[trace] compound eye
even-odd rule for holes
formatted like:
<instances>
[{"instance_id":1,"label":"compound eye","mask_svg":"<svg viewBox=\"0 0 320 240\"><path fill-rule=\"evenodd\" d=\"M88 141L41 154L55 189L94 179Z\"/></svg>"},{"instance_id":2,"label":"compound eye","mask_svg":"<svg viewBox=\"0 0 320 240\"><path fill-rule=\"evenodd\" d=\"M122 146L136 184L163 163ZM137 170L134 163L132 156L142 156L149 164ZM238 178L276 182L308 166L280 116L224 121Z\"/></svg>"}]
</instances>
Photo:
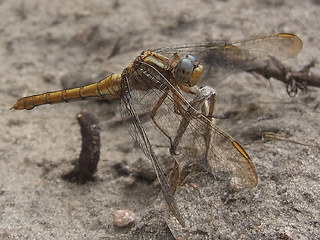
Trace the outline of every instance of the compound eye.
<instances>
[{"instance_id":1,"label":"compound eye","mask_svg":"<svg viewBox=\"0 0 320 240\"><path fill-rule=\"evenodd\" d=\"M187 54L186 57L188 59L193 63L191 64L195 64L197 60L196 57L190 54Z\"/></svg>"},{"instance_id":2,"label":"compound eye","mask_svg":"<svg viewBox=\"0 0 320 240\"><path fill-rule=\"evenodd\" d=\"M186 58L182 58L179 62L176 69L175 78L178 83L187 83L189 80L192 74L194 67L194 65L192 61L194 59L188 57L188 55L187 54ZM195 59L192 55L191 56Z\"/></svg>"}]
</instances>

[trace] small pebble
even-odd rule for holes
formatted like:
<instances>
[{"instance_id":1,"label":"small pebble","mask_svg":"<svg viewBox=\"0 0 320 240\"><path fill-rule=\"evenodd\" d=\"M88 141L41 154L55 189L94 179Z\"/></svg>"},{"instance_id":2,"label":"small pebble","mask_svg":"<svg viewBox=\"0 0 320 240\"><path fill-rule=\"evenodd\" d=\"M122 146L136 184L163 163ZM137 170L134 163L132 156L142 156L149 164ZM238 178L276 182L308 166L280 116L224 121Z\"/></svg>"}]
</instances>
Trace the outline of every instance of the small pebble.
<instances>
[{"instance_id":1,"label":"small pebble","mask_svg":"<svg viewBox=\"0 0 320 240\"><path fill-rule=\"evenodd\" d=\"M128 210L118 210L114 212L113 219L113 225L116 227L123 228L128 227L134 224L135 220L135 214Z\"/></svg>"}]
</instances>

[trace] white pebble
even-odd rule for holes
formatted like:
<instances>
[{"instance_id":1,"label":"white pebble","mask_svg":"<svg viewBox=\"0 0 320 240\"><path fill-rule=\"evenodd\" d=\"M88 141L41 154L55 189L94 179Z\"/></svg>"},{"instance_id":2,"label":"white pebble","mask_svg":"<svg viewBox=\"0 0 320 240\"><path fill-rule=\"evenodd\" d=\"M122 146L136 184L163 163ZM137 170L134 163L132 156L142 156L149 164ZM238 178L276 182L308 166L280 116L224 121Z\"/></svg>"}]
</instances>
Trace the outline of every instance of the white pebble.
<instances>
[{"instance_id":1,"label":"white pebble","mask_svg":"<svg viewBox=\"0 0 320 240\"><path fill-rule=\"evenodd\" d=\"M114 212L113 219L113 225L116 227L123 228L127 227L131 225L135 222L135 214L128 210L118 210Z\"/></svg>"}]
</instances>

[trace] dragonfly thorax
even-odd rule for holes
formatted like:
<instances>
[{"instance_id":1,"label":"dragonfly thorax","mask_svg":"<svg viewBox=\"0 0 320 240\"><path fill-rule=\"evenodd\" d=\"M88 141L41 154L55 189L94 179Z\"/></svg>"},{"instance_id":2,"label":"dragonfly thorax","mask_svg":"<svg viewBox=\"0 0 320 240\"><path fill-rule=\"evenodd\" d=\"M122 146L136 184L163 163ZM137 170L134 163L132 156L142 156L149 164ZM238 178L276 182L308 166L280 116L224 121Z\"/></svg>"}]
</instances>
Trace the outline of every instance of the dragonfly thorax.
<instances>
[{"instance_id":1,"label":"dragonfly thorax","mask_svg":"<svg viewBox=\"0 0 320 240\"><path fill-rule=\"evenodd\" d=\"M190 87L196 85L199 81L201 78L203 70L203 66L196 62L196 58L192 55L189 54L185 57L180 59L177 65L175 73L175 81L179 84Z\"/></svg>"}]
</instances>

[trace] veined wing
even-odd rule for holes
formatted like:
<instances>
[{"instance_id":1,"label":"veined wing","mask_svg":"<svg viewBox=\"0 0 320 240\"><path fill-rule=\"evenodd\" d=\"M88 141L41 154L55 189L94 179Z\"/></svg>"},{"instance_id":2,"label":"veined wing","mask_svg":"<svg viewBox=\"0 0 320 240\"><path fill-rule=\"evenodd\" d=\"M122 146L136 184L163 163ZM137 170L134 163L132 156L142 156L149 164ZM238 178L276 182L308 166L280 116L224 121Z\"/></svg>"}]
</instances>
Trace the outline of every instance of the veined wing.
<instances>
[{"instance_id":1,"label":"veined wing","mask_svg":"<svg viewBox=\"0 0 320 240\"><path fill-rule=\"evenodd\" d=\"M200 161L204 161L204 166L208 167L208 171L216 175L224 176L226 172L229 178L236 184L243 187L251 188L256 186L258 182L258 177L253 163L249 156L236 140L229 135L216 125L212 119L209 119L202 114L197 114L193 111L187 112L184 118L189 120L188 124L179 142L177 150L190 158ZM181 103L184 105L187 103Z\"/></svg>"},{"instance_id":2,"label":"veined wing","mask_svg":"<svg viewBox=\"0 0 320 240\"><path fill-rule=\"evenodd\" d=\"M204 66L205 72L204 76L213 75L215 78L224 77L228 74L244 70L244 71L266 66L270 61L270 57L274 57L280 61L286 59L296 56L301 50L303 45L301 40L297 35L286 33L281 33L279 34L252 38L234 42L219 42L217 41L204 43L194 44L178 45L161 48L154 50L164 55L170 55L176 52L181 55L192 54L196 57L199 62Z\"/></svg>"},{"instance_id":3,"label":"veined wing","mask_svg":"<svg viewBox=\"0 0 320 240\"><path fill-rule=\"evenodd\" d=\"M169 208L173 214L182 226L185 227L185 222L179 211L178 207L172 193L167 179L164 173L156 155L152 147L152 143L151 143L147 134L145 128L142 124L137 112L141 112L137 105L135 97L136 92L141 92L141 90L135 90L131 89L131 81L136 81L136 75L132 74L131 76L124 76L124 80L122 88L121 105L121 114L126 123L127 129L133 138L139 145L146 156L151 162L154 168L161 187L162 192L165 200Z\"/></svg>"},{"instance_id":4,"label":"veined wing","mask_svg":"<svg viewBox=\"0 0 320 240\"><path fill-rule=\"evenodd\" d=\"M137 75L142 79L147 76L153 81L141 81L144 91L131 89L130 94L130 100L133 107L138 112L145 112L150 113L154 111L157 104L163 98L162 104L158 106L156 113L153 119L149 116L148 121L142 122L147 136L154 136L152 122L163 136L165 134L166 145L170 148L179 131L182 122L186 122L186 127L179 141L177 148L181 155L193 162L197 162L206 161L210 167L209 171L216 173L228 173L234 182L240 186L249 187L253 187L257 185L258 178L253 164L250 158L238 143L230 136L222 130L211 121L194 109L192 107L186 99L187 96L183 96L161 73L151 67L141 63L141 70ZM160 138L157 136L150 139L150 145L164 145L164 142L159 143ZM136 140L139 138L133 129L131 132ZM208 132L210 138L208 141ZM161 88L154 86L162 86ZM138 82L138 79L133 80Z\"/></svg>"}]
</instances>

